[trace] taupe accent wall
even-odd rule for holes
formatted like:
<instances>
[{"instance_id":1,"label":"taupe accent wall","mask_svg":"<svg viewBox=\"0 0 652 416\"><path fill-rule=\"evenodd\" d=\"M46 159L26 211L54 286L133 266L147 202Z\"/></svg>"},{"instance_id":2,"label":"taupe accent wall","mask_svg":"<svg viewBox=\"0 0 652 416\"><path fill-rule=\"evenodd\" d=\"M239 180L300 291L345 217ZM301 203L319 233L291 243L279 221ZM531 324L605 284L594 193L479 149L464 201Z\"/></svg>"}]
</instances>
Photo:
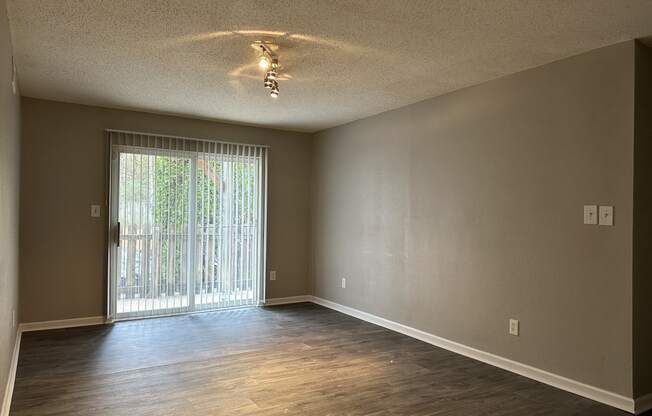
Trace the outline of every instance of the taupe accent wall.
<instances>
[{"instance_id":1,"label":"taupe accent wall","mask_svg":"<svg viewBox=\"0 0 652 416\"><path fill-rule=\"evenodd\" d=\"M5 5L5 1L0 1L0 407L3 401L17 329L13 321L13 311L18 312L19 268L19 208L20 156L20 98L18 92L14 95L11 83L12 75L11 42Z\"/></svg>"},{"instance_id":2,"label":"taupe accent wall","mask_svg":"<svg viewBox=\"0 0 652 416\"><path fill-rule=\"evenodd\" d=\"M318 133L315 137L312 226L313 294L479 349L632 398L632 259L634 111L634 41L600 49ZM615 205L615 227L583 225L583 204ZM508 318L520 319L522 333L517 337L508 335ZM341 278L347 278L347 289L341 289Z\"/></svg>"},{"instance_id":3,"label":"taupe accent wall","mask_svg":"<svg viewBox=\"0 0 652 416\"><path fill-rule=\"evenodd\" d=\"M100 219L90 217L90 204L104 204L106 196L106 141L103 131L108 128L270 145L269 169L268 234L268 269L277 270L277 281L267 281L267 297L272 298L307 294L309 290L309 196L311 167L311 138L308 134L234 125L138 112L117 110L27 98L22 98L23 151L21 209L21 287L20 302L23 323L104 315L106 300L106 206Z\"/></svg>"},{"instance_id":4,"label":"taupe accent wall","mask_svg":"<svg viewBox=\"0 0 652 416\"><path fill-rule=\"evenodd\" d=\"M635 151L634 180L634 239L633 292L634 324L633 328L634 394L636 399L652 392L652 49L638 42L636 46L635 103Z\"/></svg>"}]
</instances>

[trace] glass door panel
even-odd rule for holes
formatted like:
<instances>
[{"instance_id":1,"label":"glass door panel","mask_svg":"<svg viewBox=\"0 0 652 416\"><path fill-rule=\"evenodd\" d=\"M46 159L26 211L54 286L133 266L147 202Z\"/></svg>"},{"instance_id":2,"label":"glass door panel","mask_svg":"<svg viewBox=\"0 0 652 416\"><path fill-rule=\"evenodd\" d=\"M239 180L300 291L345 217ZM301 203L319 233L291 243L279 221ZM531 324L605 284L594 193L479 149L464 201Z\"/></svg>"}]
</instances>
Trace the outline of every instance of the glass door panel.
<instances>
[{"instance_id":1,"label":"glass door panel","mask_svg":"<svg viewBox=\"0 0 652 416\"><path fill-rule=\"evenodd\" d=\"M189 234L191 167L191 158L160 153L132 152L120 151L119 155L117 220L119 224L119 242L117 248L116 281L114 285L116 318L121 318L178 313L187 311L191 305L189 298Z\"/></svg>"},{"instance_id":2,"label":"glass door panel","mask_svg":"<svg viewBox=\"0 0 652 416\"><path fill-rule=\"evenodd\" d=\"M260 185L258 170L259 164L256 159L245 155L234 157L221 155L199 154L197 161L196 247L195 308L199 310L250 305L255 305L258 301L258 279L260 268L260 251L259 200L256 196Z\"/></svg>"}]
</instances>

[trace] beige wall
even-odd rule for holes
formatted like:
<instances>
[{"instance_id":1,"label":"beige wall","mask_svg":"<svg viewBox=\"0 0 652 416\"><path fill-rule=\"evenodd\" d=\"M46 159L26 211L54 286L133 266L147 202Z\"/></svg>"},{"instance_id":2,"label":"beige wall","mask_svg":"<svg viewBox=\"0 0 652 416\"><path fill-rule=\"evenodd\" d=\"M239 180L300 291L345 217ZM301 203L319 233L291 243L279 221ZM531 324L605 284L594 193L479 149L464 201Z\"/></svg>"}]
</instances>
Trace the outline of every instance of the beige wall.
<instances>
[{"instance_id":1,"label":"beige wall","mask_svg":"<svg viewBox=\"0 0 652 416\"><path fill-rule=\"evenodd\" d=\"M474 347L629 397L632 393L632 236L634 73L634 42L627 42L533 69L319 133L314 147L313 252L313 294ZM614 204L617 224L613 227L585 226L582 222L583 204ZM521 336L508 336L508 318L521 320ZM342 278L347 277L347 289L340 288Z\"/></svg>"},{"instance_id":2,"label":"beige wall","mask_svg":"<svg viewBox=\"0 0 652 416\"><path fill-rule=\"evenodd\" d=\"M18 276L19 212L18 205L19 199L20 131L19 115L20 106L18 94L13 94L11 83L12 73L11 44L5 5L5 1L0 1L0 406L4 395L10 364L15 342L16 328L13 324L12 312L18 310Z\"/></svg>"},{"instance_id":3,"label":"beige wall","mask_svg":"<svg viewBox=\"0 0 652 416\"><path fill-rule=\"evenodd\" d=\"M636 398L652 393L652 255L652 185L652 49L637 42L636 49L636 71L635 80L636 86L634 191L634 257L633 276L634 312L633 341L634 354L634 397Z\"/></svg>"},{"instance_id":4,"label":"beige wall","mask_svg":"<svg viewBox=\"0 0 652 416\"><path fill-rule=\"evenodd\" d=\"M268 268L278 271L277 281L267 282L267 294L269 298L308 294L309 218L309 192L311 157L311 138L307 134L225 124L129 111L124 111L24 98L22 102L23 138L23 183L21 195L21 310L23 322L29 322L104 315L105 309L105 275L106 209L102 219L91 218L89 214L90 205L105 202L105 182L106 142L102 130L110 128L270 145L268 229Z\"/></svg>"}]
</instances>

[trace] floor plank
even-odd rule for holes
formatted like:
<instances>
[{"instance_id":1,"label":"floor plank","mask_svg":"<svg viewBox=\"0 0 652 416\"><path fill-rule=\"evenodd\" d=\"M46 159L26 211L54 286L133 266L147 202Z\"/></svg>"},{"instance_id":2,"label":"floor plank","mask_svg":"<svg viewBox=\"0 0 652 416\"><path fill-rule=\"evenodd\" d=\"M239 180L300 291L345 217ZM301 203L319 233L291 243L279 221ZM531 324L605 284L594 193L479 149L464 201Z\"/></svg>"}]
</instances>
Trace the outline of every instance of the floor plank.
<instances>
[{"instance_id":1,"label":"floor plank","mask_svg":"<svg viewBox=\"0 0 652 416\"><path fill-rule=\"evenodd\" d=\"M309 303L123 322L112 325L23 333L11 416L74 415L157 415L358 415L381 416L404 415L551 415L622 416L626 413L450 352L319 306Z\"/></svg>"}]
</instances>

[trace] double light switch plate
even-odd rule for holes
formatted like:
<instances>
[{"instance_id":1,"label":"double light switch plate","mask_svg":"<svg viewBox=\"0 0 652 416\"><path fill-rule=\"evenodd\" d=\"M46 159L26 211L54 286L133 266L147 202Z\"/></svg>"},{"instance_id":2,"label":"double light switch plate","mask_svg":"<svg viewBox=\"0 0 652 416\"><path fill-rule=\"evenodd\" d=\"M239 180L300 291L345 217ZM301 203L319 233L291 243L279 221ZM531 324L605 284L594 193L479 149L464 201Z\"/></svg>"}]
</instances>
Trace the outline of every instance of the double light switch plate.
<instances>
[{"instance_id":1,"label":"double light switch plate","mask_svg":"<svg viewBox=\"0 0 652 416\"><path fill-rule=\"evenodd\" d=\"M592 225L596 225L613 226L614 222L614 211L613 206L606 206L588 205L584 205L584 224Z\"/></svg>"}]
</instances>

